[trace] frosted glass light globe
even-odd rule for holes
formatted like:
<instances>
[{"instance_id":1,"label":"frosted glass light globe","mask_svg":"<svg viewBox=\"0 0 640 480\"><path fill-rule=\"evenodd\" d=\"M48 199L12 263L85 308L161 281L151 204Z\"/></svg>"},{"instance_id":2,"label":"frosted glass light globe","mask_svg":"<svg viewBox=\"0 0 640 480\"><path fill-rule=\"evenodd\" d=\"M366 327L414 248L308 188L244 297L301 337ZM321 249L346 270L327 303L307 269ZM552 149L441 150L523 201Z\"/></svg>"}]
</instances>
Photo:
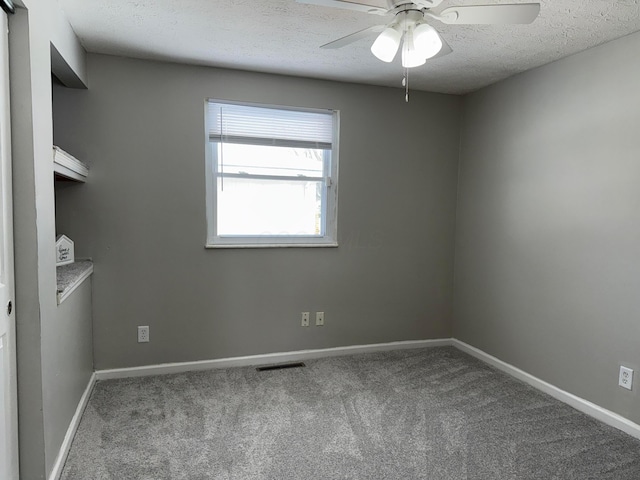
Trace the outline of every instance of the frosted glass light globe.
<instances>
[{"instance_id":1,"label":"frosted glass light globe","mask_svg":"<svg viewBox=\"0 0 640 480\"><path fill-rule=\"evenodd\" d=\"M402 51L402 66L405 68L412 68L420 66L427 62L426 60L419 51L415 48L413 32L413 29L409 29L405 35Z\"/></svg>"},{"instance_id":2,"label":"frosted glass light globe","mask_svg":"<svg viewBox=\"0 0 640 480\"><path fill-rule=\"evenodd\" d=\"M371 52L380 60L388 63L392 61L396 54L400 44L402 34L395 27L388 27L379 35L371 47Z\"/></svg>"},{"instance_id":3,"label":"frosted glass light globe","mask_svg":"<svg viewBox=\"0 0 640 480\"><path fill-rule=\"evenodd\" d=\"M425 23L417 26L413 31L413 41L415 49L425 60L433 57L442 49L443 43L437 31L431 26Z\"/></svg>"}]
</instances>

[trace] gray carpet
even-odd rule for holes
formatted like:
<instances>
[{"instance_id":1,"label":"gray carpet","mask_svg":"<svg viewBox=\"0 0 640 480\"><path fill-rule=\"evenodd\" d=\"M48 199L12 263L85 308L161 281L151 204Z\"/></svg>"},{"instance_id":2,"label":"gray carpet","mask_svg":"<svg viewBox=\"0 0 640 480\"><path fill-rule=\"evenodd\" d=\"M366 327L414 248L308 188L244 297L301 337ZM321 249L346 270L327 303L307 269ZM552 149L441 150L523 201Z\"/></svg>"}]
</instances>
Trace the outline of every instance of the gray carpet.
<instances>
[{"instance_id":1,"label":"gray carpet","mask_svg":"<svg viewBox=\"0 0 640 480\"><path fill-rule=\"evenodd\" d=\"M199 479L233 480L300 479L481 480L557 479L640 480L640 441L606 426L451 347L446 347L349 356L309 361L306 368L260 372L250 367L98 382L83 417L63 471L62 480L116 479L120 480Z\"/></svg>"}]
</instances>

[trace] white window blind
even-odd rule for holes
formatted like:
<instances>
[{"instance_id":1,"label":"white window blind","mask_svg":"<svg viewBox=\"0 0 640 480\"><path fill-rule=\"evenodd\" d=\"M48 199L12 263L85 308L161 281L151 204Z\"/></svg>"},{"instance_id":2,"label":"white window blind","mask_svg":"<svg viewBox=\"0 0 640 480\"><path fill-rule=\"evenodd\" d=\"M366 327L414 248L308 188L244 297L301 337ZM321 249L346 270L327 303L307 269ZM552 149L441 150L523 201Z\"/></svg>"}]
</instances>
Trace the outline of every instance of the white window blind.
<instances>
[{"instance_id":1,"label":"white window blind","mask_svg":"<svg viewBox=\"0 0 640 480\"><path fill-rule=\"evenodd\" d=\"M207 111L210 141L216 141L224 143L238 143L260 145L268 145L331 150L334 127L334 111L303 111L291 109L273 108L231 104L223 104L209 101Z\"/></svg>"}]
</instances>

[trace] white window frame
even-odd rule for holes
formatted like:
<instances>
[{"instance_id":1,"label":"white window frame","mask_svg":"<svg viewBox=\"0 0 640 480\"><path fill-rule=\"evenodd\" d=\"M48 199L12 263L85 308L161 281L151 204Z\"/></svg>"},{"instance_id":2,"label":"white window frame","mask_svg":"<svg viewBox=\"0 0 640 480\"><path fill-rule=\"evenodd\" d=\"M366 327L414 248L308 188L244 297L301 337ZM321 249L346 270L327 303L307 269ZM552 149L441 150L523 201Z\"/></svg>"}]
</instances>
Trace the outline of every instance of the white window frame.
<instances>
[{"instance_id":1,"label":"white window frame","mask_svg":"<svg viewBox=\"0 0 640 480\"><path fill-rule=\"evenodd\" d=\"M337 247L338 158L339 111L335 110L329 110L237 102L214 99L206 99L205 104L205 121L206 209L207 231L206 248L253 248L276 247ZM330 113L333 119L332 140L329 158L325 158L322 177L302 177L299 181L322 181L323 187L322 235L260 236L249 235L227 236L217 235L217 180L220 175L224 178L267 178L258 175L234 173L221 173L217 171L218 160L217 155L217 149L212 144L216 142L210 138L209 103L213 103L306 112ZM297 177L282 177L285 180L297 180ZM268 179L276 180L281 177L269 176Z\"/></svg>"}]
</instances>

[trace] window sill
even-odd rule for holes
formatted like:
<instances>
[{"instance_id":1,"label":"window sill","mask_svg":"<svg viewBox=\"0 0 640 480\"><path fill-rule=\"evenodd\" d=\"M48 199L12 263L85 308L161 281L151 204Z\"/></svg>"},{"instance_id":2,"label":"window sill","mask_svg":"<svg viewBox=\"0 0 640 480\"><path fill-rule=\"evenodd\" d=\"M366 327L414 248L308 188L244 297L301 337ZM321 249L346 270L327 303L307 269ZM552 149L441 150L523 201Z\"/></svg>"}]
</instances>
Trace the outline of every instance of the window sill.
<instances>
[{"instance_id":1,"label":"window sill","mask_svg":"<svg viewBox=\"0 0 640 480\"><path fill-rule=\"evenodd\" d=\"M263 244L206 244L204 249L236 249L259 248L334 248L338 247L338 243L314 243L302 244L298 243L294 244L273 244L265 243Z\"/></svg>"}]
</instances>

